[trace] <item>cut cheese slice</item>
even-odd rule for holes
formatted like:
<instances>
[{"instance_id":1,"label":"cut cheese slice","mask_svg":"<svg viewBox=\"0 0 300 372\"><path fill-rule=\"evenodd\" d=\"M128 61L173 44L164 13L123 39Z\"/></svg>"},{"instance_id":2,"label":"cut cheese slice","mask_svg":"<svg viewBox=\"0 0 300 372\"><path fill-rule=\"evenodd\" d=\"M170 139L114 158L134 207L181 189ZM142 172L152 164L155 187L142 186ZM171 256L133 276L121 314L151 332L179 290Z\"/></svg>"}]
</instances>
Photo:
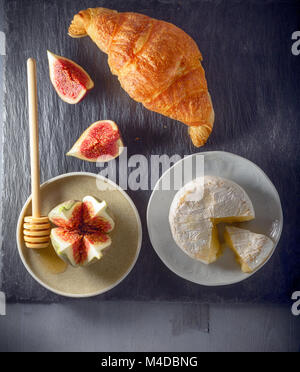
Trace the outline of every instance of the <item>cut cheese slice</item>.
<instances>
[{"instance_id":1,"label":"cut cheese slice","mask_svg":"<svg viewBox=\"0 0 300 372\"><path fill-rule=\"evenodd\" d=\"M243 272L250 273L254 271L264 263L273 251L274 245L273 241L265 235L254 233L248 230L243 229L231 226L226 226L225 231L224 237L226 242L231 249L236 253L237 261L241 264L241 268Z\"/></svg>"},{"instance_id":2,"label":"cut cheese slice","mask_svg":"<svg viewBox=\"0 0 300 372\"><path fill-rule=\"evenodd\" d=\"M255 215L251 200L246 193L240 186L233 182L223 178L212 176L204 176L196 179L188 183L181 189L176 194L170 208L169 217L169 221L173 237L177 245L189 256L206 264L216 261L221 252L216 224L223 222L239 222L253 219Z\"/></svg>"}]
</instances>

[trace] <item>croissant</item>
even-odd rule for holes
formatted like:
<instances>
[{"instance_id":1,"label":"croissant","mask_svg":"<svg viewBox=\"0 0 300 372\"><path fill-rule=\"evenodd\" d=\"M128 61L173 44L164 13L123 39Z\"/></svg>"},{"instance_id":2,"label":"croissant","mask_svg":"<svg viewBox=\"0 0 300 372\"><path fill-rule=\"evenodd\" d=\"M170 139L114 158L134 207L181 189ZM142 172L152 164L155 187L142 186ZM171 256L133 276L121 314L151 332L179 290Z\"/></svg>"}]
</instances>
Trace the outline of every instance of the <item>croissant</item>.
<instances>
[{"instance_id":1,"label":"croissant","mask_svg":"<svg viewBox=\"0 0 300 372\"><path fill-rule=\"evenodd\" d=\"M135 100L142 103L146 108L182 122L189 126L189 134L194 145L199 147L205 144L212 130L214 119L214 112L210 95L208 91L204 70L201 64L202 56L194 40L181 29L170 23L154 19L142 14L128 12L123 13L103 8L89 8L76 14L69 28L69 36L79 38L89 35L101 50L108 54L108 63L113 74L117 75L123 89Z\"/></svg>"}]
</instances>

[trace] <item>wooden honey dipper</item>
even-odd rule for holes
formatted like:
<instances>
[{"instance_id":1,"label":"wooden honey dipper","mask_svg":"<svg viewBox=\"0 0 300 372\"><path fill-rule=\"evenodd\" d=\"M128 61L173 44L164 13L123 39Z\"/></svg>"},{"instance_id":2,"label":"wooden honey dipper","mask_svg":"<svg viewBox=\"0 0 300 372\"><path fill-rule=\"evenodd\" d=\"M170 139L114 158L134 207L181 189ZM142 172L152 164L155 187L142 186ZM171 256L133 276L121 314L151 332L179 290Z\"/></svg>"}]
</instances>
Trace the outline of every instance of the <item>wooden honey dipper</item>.
<instances>
[{"instance_id":1,"label":"wooden honey dipper","mask_svg":"<svg viewBox=\"0 0 300 372\"><path fill-rule=\"evenodd\" d=\"M40 211L41 200L40 197L40 175L39 152L38 116L37 97L36 61L30 57L27 61L28 95L29 118L30 136L30 148L31 170L32 205L32 216L26 216L24 219L24 240L27 248L46 248L49 246L50 238L50 227L49 218L46 216L41 216Z\"/></svg>"}]
</instances>

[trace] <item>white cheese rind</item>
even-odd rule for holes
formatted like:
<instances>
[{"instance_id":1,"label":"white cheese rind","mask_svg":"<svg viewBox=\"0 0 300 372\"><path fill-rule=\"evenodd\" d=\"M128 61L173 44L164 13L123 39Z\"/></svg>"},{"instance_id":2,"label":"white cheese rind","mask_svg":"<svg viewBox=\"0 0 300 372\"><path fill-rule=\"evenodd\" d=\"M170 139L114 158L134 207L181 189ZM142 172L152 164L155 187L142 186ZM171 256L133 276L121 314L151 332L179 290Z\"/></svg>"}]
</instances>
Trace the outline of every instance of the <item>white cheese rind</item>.
<instances>
[{"instance_id":1,"label":"white cheese rind","mask_svg":"<svg viewBox=\"0 0 300 372\"><path fill-rule=\"evenodd\" d=\"M233 219L233 221L245 220L249 220L253 219L255 215L252 203L250 199L244 190L240 186L233 182L223 178L212 176L205 176L194 180L188 183L181 189L176 194L171 205L169 215L169 221L173 237L177 245L187 254L191 257L207 264L215 261L218 256L218 241L212 237L213 229L215 224L223 219ZM215 244L211 243L213 239Z\"/></svg>"},{"instance_id":2,"label":"white cheese rind","mask_svg":"<svg viewBox=\"0 0 300 372\"><path fill-rule=\"evenodd\" d=\"M248 230L243 229L232 226L226 226L225 230L229 236L235 252L238 257L238 259L242 266L242 270L246 272L252 272L261 266L267 259L271 254L274 248L274 244L272 240L268 237L262 234L254 233Z\"/></svg>"}]
</instances>

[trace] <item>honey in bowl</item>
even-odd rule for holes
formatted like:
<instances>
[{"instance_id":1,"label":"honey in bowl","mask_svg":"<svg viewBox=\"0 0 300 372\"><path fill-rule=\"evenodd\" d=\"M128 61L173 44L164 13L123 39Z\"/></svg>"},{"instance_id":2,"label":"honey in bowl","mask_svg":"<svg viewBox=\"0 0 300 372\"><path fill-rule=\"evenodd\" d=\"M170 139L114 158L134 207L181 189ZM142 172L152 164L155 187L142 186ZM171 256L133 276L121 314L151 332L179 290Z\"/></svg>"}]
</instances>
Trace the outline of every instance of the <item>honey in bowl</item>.
<instances>
[{"instance_id":1,"label":"honey in bowl","mask_svg":"<svg viewBox=\"0 0 300 372\"><path fill-rule=\"evenodd\" d=\"M50 244L48 248L41 249L36 251L37 256L41 266L45 268L46 270L52 274L59 274L65 272L66 269L68 265L61 259L58 257L51 244Z\"/></svg>"}]
</instances>

